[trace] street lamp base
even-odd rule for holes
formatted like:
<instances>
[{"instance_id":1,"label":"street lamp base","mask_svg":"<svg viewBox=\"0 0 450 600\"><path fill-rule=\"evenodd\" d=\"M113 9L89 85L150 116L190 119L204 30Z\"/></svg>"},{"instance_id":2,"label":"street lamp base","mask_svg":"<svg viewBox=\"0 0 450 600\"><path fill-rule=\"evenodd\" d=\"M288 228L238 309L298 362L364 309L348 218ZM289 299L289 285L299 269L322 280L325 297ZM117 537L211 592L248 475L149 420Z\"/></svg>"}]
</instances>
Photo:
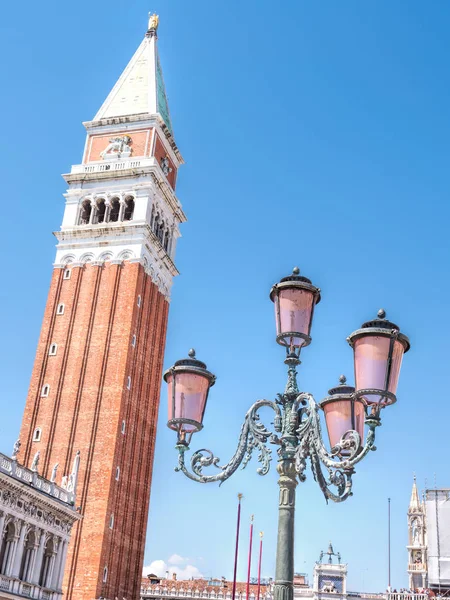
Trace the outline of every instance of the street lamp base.
<instances>
[{"instance_id":1,"label":"street lamp base","mask_svg":"<svg viewBox=\"0 0 450 600\"><path fill-rule=\"evenodd\" d=\"M274 600L293 600L293 582L285 581L280 580L275 582L274 587Z\"/></svg>"}]
</instances>

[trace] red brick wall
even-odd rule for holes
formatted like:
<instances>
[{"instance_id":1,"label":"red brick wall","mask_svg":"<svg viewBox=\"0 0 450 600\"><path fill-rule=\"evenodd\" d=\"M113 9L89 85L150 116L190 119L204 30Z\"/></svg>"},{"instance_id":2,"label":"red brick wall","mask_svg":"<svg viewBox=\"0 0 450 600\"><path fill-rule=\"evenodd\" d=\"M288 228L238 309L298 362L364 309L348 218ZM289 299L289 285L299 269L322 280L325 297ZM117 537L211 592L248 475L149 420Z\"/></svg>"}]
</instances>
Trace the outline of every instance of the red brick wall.
<instances>
[{"instance_id":1,"label":"red brick wall","mask_svg":"<svg viewBox=\"0 0 450 600\"><path fill-rule=\"evenodd\" d=\"M172 171L168 174L167 179L172 188L175 189L177 171L173 163L167 153L158 135L156 135L155 147L154 154L159 165L162 159L167 156Z\"/></svg>"},{"instance_id":2,"label":"red brick wall","mask_svg":"<svg viewBox=\"0 0 450 600\"><path fill-rule=\"evenodd\" d=\"M89 136L86 149L86 154L83 161L84 163L88 162L101 160L100 153L104 151L112 138L127 135L132 139L130 146L131 146L131 157L141 157L149 155L152 129L136 131L122 131L105 135L97 135Z\"/></svg>"},{"instance_id":3,"label":"red brick wall","mask_svg":"<svg viewBox=\"0 0 450 600\"><path fill-rule=\"evenodd\" d=\"M168 303L138 263L115 265L73 267L70 280L63 279L63 269L55 269L52 280L21 430L25 462L30 463L36 451L40 450L40 472L48 478L55 463L59 463L57 483L64 474L69 474L76 450L82 451L77 492L77 505L81 506L83 519L73 530L66 567L65 590L67 600L92 600L99 597L137 599L139 595L149 500L168 309ZM32 442L33 430L42 427L41 442ZM51 342L58 343L57 356L47 356ZM51 385L48 398L39 398L44 383ZM56 315L56 307L62 301L65 305L64 315ZM104 565L108 567L108 582L102 583ZM109 527L111 513L114 513L114 528ZM121 434L122 420L126 421L125 435ZM127 376L131 375L131 390L127 389ZM119 481L115 479L117 465L120 469ZM141 294L141 308L137 306L137 296ZM134 333L136 337L135 347L130 343Z\"/></svg>"}]
</instances>

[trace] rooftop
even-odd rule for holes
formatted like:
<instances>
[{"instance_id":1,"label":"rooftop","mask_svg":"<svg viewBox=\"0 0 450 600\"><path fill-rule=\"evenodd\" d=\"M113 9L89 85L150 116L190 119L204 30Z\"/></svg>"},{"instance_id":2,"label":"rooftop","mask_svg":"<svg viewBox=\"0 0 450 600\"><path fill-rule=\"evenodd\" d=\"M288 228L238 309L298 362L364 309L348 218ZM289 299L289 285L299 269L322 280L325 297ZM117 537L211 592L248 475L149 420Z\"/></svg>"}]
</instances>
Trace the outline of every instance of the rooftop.
<instances>
[{"instance_id":1,"label":"rooftop","mask_svg":"<svg viewBox=\"0 0 450 600\"><path fill-rule=\"evenodd\" d=\"M21 465L17 462L17 458L12 458L0 453L0 473L9 477L17 482L19 482L30 488L34 488L50 498L70 507L74 507L75 497L75 492L66 490L38 474L37 470L31 470Z\"/></svg>"}]
</instances>

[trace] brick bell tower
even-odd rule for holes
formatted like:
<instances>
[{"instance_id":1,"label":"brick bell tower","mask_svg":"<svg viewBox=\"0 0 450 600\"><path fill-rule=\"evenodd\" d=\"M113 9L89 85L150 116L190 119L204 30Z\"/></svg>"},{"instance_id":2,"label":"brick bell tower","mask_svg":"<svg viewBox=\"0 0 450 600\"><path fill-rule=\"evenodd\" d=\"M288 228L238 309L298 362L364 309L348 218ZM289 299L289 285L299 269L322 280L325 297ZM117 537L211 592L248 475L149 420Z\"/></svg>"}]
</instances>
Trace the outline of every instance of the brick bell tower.
<instances>
[{"instance_id":1,"label":"brick bell tower","mask_svg":"<svg viewBox=\"0 0 450 600\"><path fill-rule=\"evenodd\" d=\"M20 435L25 465L40 451L40 472L48 478L58 462L57 482L65 484L77 451L81 453L76 499L83 517L73 531L66 567L64 586L66 600L93 600L97 598L135 600L139 595L147 522L170 291L173 277L178 274L173 260L180 226L186 219L175 193L176 174L183 160L175 144L157 47L158 16L152 15L143 41L92 121L85 123L87 135L82 163L74 166L64 178L68 184L62 228L55 235L59 243Z\"/></svg>"}]
</instances>

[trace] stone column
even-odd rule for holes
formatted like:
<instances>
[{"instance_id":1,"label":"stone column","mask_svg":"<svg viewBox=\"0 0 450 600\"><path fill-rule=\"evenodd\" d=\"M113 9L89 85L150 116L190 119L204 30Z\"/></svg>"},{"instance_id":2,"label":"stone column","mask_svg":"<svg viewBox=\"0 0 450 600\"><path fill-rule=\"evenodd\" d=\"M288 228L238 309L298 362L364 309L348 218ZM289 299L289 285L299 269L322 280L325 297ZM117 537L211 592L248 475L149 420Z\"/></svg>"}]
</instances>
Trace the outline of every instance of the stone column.
<instances>
[{"instance_id":1,"label":"stone column","mask_svg":"<svg viewBox=\"0 0 450 600\"><path fill-rule=\"evenodd\" d=\"M62 545L60 549L61 556L58 567L55 573L55 583L54 587L58 590L61 590L62 586L63 579L68 548L68 540L63 540Z\"/></svg>"},{"instance_id":2,"label":"stone column","mask_svg":"<svg viewBox=\"0 0 450 600\"><path fill-rule=\"evenodd\" d=\"M89 224L93 224L94 217L96 212L96 203L93 199L91 202L91 211L90 213Z\"/></svg>"},{"instance_id":3,"label":"stone column","mask_svg":"<svg viewBox=\"0 0 450 600\"><path fill-rule=\"evenodd\" d=\"M4 511L0 511L0 549L3 539L3 533L5 518L6 516Z\"/></svg>"},{"instance_id":4,"label":"stone column","mask_svg":"<svg viewBox=\"0 0 450 600\"><path fill-rule=\"evenodd\" d=\"M54 566L52 577L49 587L53 589L57 589L58 585L59 572L63 553L63 547L64 541L60 538L58 538L58 541Z\"/></svg>"},{"instance_id":5,"label":"stone column","mask_svg":"<svg viewBox=\"0 0 450 600\"><path fill-rule=\"evenodd\" d=\"M111 209L111 202L110 198L106 198L105 201L105 209L104 220L103 222L105 223L109 222L110 211Z\"/></svg>"},{"instance_id":6,"label":"stone column","mask_svg":"<svg viewBox=\"0 0 450 600\"><path fill-rule=\"evenodd\" d=\"M52 587L54 569L55 565L56 556L56 552L52 552L52 553L49 560L49 565L46 577L46 581L44 583L45 587L48 588Z\"/></svg>"},{"instance_id":7,"label":"stone column","mask_svg":"<svg viewBox=\"0 0 450 600\"><path fill-rule=\"evenodd\" d=\"M280 476L278 483L280 488L279 503L278 535L277 542L276 567L274 590L274 600L293 600L294 555L294 528L295 506L295 491L297 483L295 467L295 463L293 458L283 458L278 462L277 469Z\"/></svg>"},{"instance_id":8,"label":"stone column","mask_svg":"<svg viewBox=\"0 0 450 600\"><path fill-rule=\"evenodd\" d=\"M125 208L125 200L122 196L120 199L120 207L118 221L121 222L123 221L124 214Z\"/></svg>"},{"instance_id":9,"label":"stone column","mask_svg":"<svg viewBox=\"0 0 450 600\"><path fill-rule=\"evenodd\" d=\"M10 564L7 568L7 574L11 574L9 575L17 578L19 574L21 562L24 550L24 541L27 529L27 523L22 521L22 524L19 538L18 539L15 544L15 548L11 554Z\"/></svg>"},{"instance_id":10,"label":"stone column","mask_svg":"<svg viewBox=\"0 0 450 600\"><path fill-rule=\"evenodd\" d=\"M39 580L45 546L46 534L46 530L41 530L39 545L36 555L33 568L32 574L29 580L34 584L39 584Z\"/></svg>"}]
</instances>

